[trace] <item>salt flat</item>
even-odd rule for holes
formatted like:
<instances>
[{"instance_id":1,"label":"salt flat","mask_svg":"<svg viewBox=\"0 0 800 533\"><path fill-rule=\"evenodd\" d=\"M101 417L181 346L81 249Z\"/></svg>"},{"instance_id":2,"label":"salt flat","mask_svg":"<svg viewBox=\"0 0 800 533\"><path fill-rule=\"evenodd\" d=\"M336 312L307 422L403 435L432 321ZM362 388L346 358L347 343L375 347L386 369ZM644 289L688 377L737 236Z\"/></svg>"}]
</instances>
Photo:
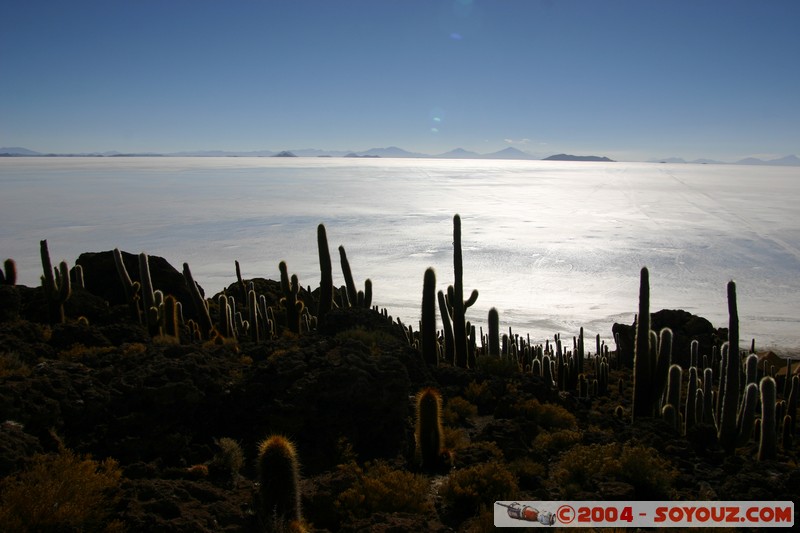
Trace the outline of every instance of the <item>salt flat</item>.
<instances>
[{"instance_id":1,"label":"salt flat","mask_svg":"<svg viewBox=\"0 0 800 533\"><path fill-rule=\"evenodd\" d=\"M651 268L651 309L681 308L709 318L717 327L727 324L725 285L730 278L737 280L743 344L754 336L758 345L800 352L800 169L796 167L409 159L254 158L0 158L0 255L17 260L21 284L37 286L41 269L37 241L47 238L54 259L72 262L81 252L120 249L163 256L177 267L187 261L201 285L212 295L235 280L233 261L239 259L245 277L278 278L278 262L284 259L303 285L319 285L316 225L325 222L334 259L337 245L344 244L358 284L370 276L374 285L374 302L410 324L418 320L424 269L433 265L441 289L452 283L452 214L459 213L462 218L466 291L477 287L481 296L466 316L481 326L490 307L498 307L502 326L541 340L558 332L569 338L582 326L608 340L613 321L632 322L637 306L639 268ZM335 268L334 284L345 283Z\"/></svg>"}]
</instances>

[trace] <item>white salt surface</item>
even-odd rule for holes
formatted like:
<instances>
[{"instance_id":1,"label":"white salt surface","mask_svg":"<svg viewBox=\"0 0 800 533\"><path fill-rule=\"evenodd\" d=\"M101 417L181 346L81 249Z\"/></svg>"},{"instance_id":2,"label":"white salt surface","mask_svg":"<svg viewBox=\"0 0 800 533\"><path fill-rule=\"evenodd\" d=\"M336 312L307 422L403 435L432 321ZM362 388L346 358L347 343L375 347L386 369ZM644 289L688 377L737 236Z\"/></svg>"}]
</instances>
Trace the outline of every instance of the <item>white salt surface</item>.
<instances>
[{"instance_id":1,"label":"white salt surface","mask_svg":"<svg viewBox=\"0 0 800 533\"><path fill-rule=\"evenodd\" d=\"M66 259L71 265L81 252L119 249L162 256L177 268L188 261L198 282L212 295L235 281L234 260L240 260L244 277L279 278L278 262L283 259L304 285L317 286L320 278L316 241L316 224L325 223L334 262L338 266L337 246L344 244L358 285L370 276L374 287L374 303L417 327L424 269L434 266L440 290L453 283L452 216L461 214L465 293L477 288L481 295L466 317L481 326L490 307L499 309L502 325L540 342L558 332L569 339L581 326L609 341L613 321L632 323L636 310L640 267L650 267L652 309L681 308L709 319L716 326L727 326L726 282L737 281L743 347L754 337L759 348L773 347L787 354L800 352L800 168L722 165L399 159L266 158L1 158L0 163L0 256L17 260L20 284L37 285L40 277L39 240L47 238L54 261ZM344 284L339 268L334 268L334 284Z\"/></svg>"}]
</instances>

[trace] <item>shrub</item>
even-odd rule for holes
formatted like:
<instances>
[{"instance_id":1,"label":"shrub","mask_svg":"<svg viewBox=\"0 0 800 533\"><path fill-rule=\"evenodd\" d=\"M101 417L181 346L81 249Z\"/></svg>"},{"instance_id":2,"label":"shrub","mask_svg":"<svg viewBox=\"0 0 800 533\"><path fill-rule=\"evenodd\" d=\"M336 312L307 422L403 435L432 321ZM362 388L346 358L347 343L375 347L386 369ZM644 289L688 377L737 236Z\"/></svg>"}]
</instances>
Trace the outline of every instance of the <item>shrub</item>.
<instances>
[{"instance_id":1,"label":"shrub","mask_svg":"<svg viewBox=\"0 0 800 533\"><path fill-rule=\"evenodd\" d=\"M341 493L336 500L335 506L348 516L361 518L370 516L377 512L391 512L428 513L434 510L429 498L429 483L424 476L393 468L385 463L384 462L367 463L363 469L354 462L338 467L348 476L352 478L352 485Z\"/></svg>"},{"instance_id":2,"label":"shrub","mask_svg":"<svg viewBox=\"0 0 800 533\"><path fill-rule=\"evenodd\" d=\"M476 369L481 372L498 377L510 377L520 373L520 369L517 362L507 357L479 356L476 361Z\"/></svg>"},{"instance_id":3,"label":"shrub","mask_svg":"<svg viewBox=\"0 0 800 533\"><path fill-rule=\"evenodd\" d=\"M0 377L15 376L26 377L31 374L31 369L24 360L22 360L17 352L5 352L0 354Z\"/></svg>"},{"instance_id":4,"label":"shrub","mask_svg":"<svg viewBox=\"0 0 800 533\"><path fill-rule=\"evenodd\" d=\"M491 403L494 399L493 395L489 388L489 384L486 381L479 383L473 380L467 386L464 391L463 395L466 400L475 405L480 407Z\"/></svg>"},{"instance_id":5,"label":"shrub","mask_svg":"<svg viewBox=\"0 0 800 533\"><path fill-rule=\"evenodd\" d=\"M76 343L69 348L58 353L58 359L64 361L74 361L90 359L111 353L115 351L115 347L102 346L96 346L88 347L80 343Z\"/></svg>"},{"instance_id":6,"label":"shrub","mask_svg":"<svg viewBox=\"0 0 800 533\"><path fill-rule=\"evenodd\" d=\"M5 530L19 532L51 530L100 531L120 528L120 523L107 521L117 500L121 471L114 459L107 459L101 462L93 461L90 456L81 457L63 448L57 456L36 454L27 469L3 480L0 484L0 524L4 525Z\"/></svg>"},{"instance_id":7,"label":"shrub","mask_svg":"<svg viewBox=\"0 0 800 533\"><path fill-rule=\"evenodd\" d=\"M220 451L214 455L209 465L209 470L212 475L228 480L234 480L244 464L244 454L238 442L231 438L223 437L216 441Z\"/></svg>"},{"instance_id":8,"label":"shrub","mask_svg":"<svg viewBox=\"0 0 800 533\"><path fill-rule=\"evenodd\" d=\"M443 419L444 423L453 426L461 425L468 419L477 416L477 407L462 397L453 397L447 401L446 405L443 411Z\"/></svg>"},{"instance_id":9,"label":"shrub","mask_svg":"<svg viewBox=\"0 0 800 533\"><path fill-rule=\"evenodd\" d=\"M538 459L543 460L552 457L565 450L570 448L581 440L581 434L579 431L567 429L562 429L549 432L542 432L537 435L532 444L533 454Z\"/></svg>"},{"instance_id":10,"label":"shrub","mask_svg":"<svg viewBox=\"0 0 800 533\"><path fill-rule=\"evenodd\" d=\"M544 429L573 429L577 428L577 420L573 414L563 407L555 404L541 403L536 399L531 399L515 405L514 410L519 415L523 416L527 419L532 421Z\"/></svg>"},{"instance_id":11,"label":"shrub","mask_svg":"<svg viewBox=\"0 0 800 533\"><path fill-rule=\"evenodd\" d=\"M353 340L361 343L370 349L370 353L374 356L379 356L382 352L382 347L388 344L395 345L399 342L397 338L386 332L381 330L368 330L362 327L358 327L353 329L342 331L336 334L334 338L339 342L343 342L347 340Z\"/></svg>"},{"instance_id":12,"label":"shrub","mask_svg":"<svg viewBox=\"0 0 800 533\"><path fill-rule=\"evenodd\" d=\"M516 478L503 464L495 462L488 462L475 465L452 472L442 486L440 492L445 504L449 506L453 513L460 516L470 516L476 513L481 506L492 506L494 501L511 499L516 496L518 489Z\"/></svg>"},{"instance_id":13,"label":"shrub","mask_svg":"<svg viewBox=\"0 0 800 533\"><path fill-rule=\"evenodd\" d=\"M555 487L561 488L563 496L570 497L583 490L593 490L598 478L608 478L629 483L635 488L637 496L643 499L668 499L672 483L677 473L670 463L661 457L655 449L638 444L626 443L623 447L617 443L606 444L577 445L563 454L553 466L551 470L550 482Z\"/></svg>"}]
</instances>

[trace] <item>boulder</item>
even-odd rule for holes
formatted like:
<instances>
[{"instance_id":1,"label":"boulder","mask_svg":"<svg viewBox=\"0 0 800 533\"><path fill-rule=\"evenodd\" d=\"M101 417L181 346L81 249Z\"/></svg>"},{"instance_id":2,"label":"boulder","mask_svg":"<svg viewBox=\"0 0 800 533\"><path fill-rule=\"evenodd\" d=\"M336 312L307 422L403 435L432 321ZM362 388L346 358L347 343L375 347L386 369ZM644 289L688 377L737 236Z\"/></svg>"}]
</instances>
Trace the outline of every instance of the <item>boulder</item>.
<instances>
[{"instance_id":1,"label":"boulder","mask_svg":"<svg viewBox=\"0 0 800 533\"><path fill-rule=\"evenodd\" d=\"M661 310L651 314L651 330L658 332L667 327L673 331L673 339L672 362L686 368L690 365L691 341L696 339L699 344L699 355L701 359L703 355L711 356L713 345L719 346L727 337L727 330L716 329L707 319L682 310ZM617 357L622 366L633 367L633 354L635 345L636 321L631 325L615 323L612 327L612 332L617 342Z\"/></svg>"},{"instance_id":2,"label":"boulder","mask_svg":"<svg viewBox=\"0 0 800 533\"><path fill-rule=\"evenodd\" d=\"M75 262L83 267L85 288L91 293L105 300L111 305L123 305L127 304L123 287L118 275L112 251L82 253ZM197 318L188 288L186 284L182 273L176 269L162 257L149 254L149 269L154 290L161 290L165 295L172 295L183 304L183 312L186 319ZM140 281L138 262L138 255L121 251L125 266L130 277L134 281Z\"/></svg>"}]
</instances>

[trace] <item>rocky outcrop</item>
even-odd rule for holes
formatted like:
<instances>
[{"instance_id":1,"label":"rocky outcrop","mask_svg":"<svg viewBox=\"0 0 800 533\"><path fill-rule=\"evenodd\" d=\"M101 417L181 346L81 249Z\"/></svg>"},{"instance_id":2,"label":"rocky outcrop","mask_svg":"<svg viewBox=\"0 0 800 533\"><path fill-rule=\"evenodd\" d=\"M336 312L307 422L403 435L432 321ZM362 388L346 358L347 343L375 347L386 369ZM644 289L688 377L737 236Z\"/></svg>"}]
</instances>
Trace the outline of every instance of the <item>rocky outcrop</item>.
<instances>
[{"instance_id":1,"label":"rocky outcrop","mask_svg":"<svg viewBox=\"0 0 800 533\"><path fill-rule=\"evenodd\" d=\"M721 344L727 337L727 329L717 329L706 319L683 310L661 310L651 314L651 329L657 332L666 327L670 328L673 332L673 351L672 358L673 362L687 368L690 362L690 346L692 340L698 340L700 357L707 355L710 359L712 351L712 346ZM617 341L617 356L622 366L632 367L635 342L636 325L635 320L632 325L615 323L612 327L612 332Z\"/></svg>"}]
</instances>

